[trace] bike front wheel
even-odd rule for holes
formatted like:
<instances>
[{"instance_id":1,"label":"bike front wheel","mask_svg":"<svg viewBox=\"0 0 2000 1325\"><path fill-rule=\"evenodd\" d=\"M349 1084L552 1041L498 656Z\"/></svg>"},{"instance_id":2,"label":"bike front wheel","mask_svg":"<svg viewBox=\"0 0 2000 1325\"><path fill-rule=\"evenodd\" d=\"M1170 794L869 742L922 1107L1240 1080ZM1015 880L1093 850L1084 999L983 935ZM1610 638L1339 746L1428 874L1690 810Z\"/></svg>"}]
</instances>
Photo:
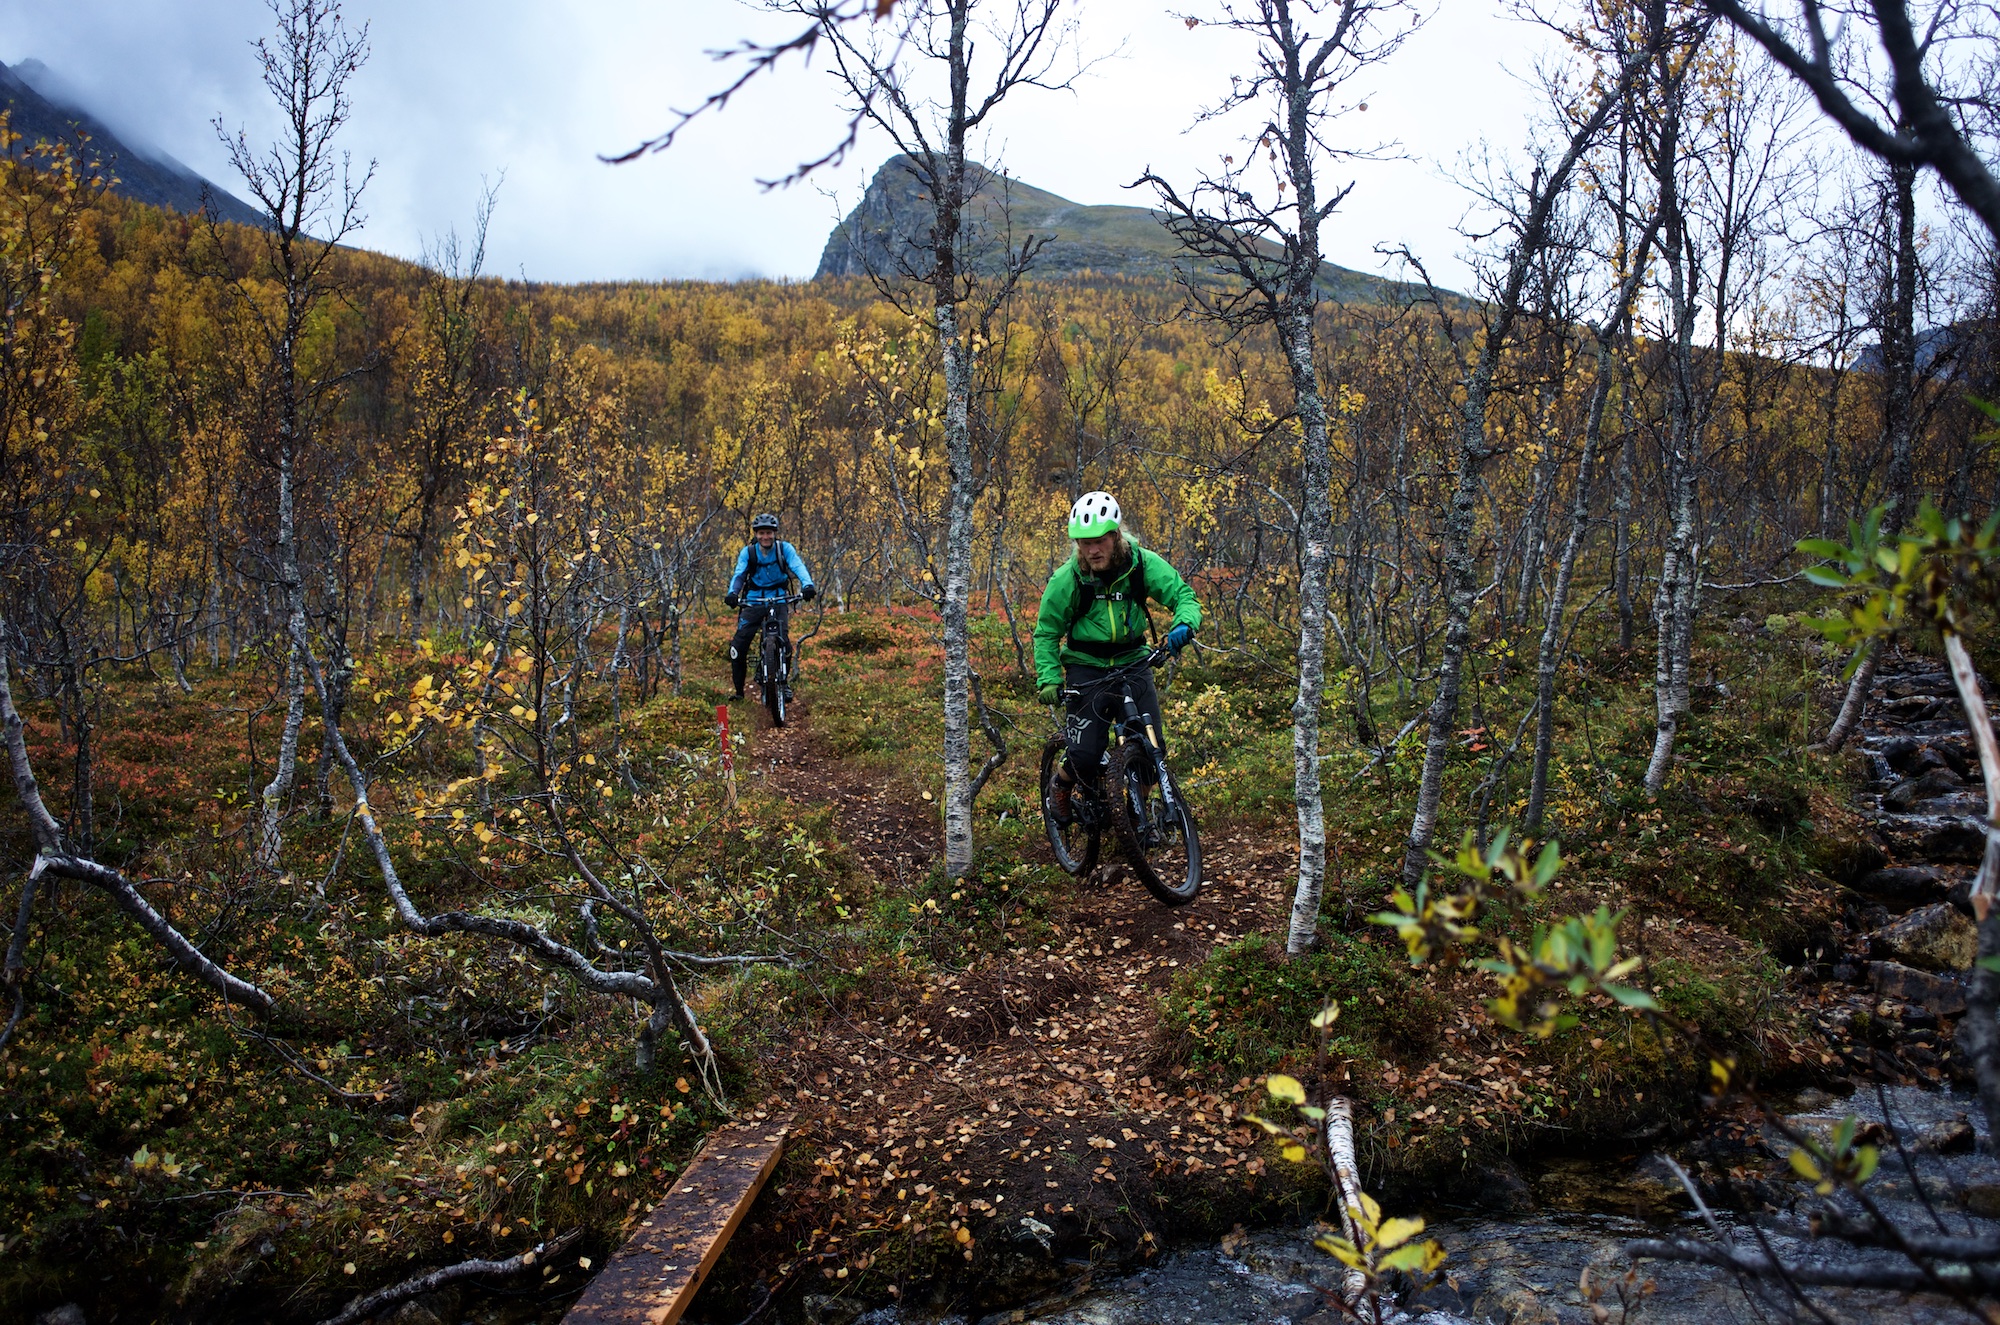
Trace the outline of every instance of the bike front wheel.
<instances>
[{"instance_id":1,"label":"bike front wheel","mask_svg":"<svg viewBox=\"0 0 2000 1325\"><path fill-rule=\"evenodd\" d=\"M1051 737L1045 745L1041 763L1040 792L1045 829L1057 864L1068 874L1079 877L1087 874L1096 866L1099 850L1099 829L1094 825L1086 825L1082 820L1085 793L1080 785L1072 790L1072 812L1069 824L1060 823L1050 809L1050 797L1056 773L1062 766L1066 748L1062 737Z\"/></svg>"},{"instance_id":2,"label":"bike front wheel","mask_svg":"<svg viewBox=\"0 0 2000 1325\"><path fill-rule=\"evenodd\" d=\"M786 704L783 679L767 680L763 693L766 706L774 726L780 728L785 727L786 717Z\"/></svg>"},{"instance_id":3,"label":"bike front wheel","mask_svg":"<svg viewBox=\"0 0 2000 1325\"><path fill-rule=\"evenodd\" d=\"M762 695L774 727L785 727L787 671L781 651L782 646L767 640L762 663L763 680Z\"/></svg>"},{"instance_id":4,"label":"bike front wheel","mask_svg":"<svg viewBox=\"0 0 2000 1325\"><path fill-rule=\"evenodd\" d=\"M1129 740L1109 752L1105 776L1106 794L1111 800L1112 821L1127 859L1146 888L1163 904L1173 908L1194 901L1201 888L1201 856L1197 830L1190 807L1171 784L1171 775L1161 769L1161 782L1152 778L1153 762L1144 746Z\"/></svg>"}]
</instances>

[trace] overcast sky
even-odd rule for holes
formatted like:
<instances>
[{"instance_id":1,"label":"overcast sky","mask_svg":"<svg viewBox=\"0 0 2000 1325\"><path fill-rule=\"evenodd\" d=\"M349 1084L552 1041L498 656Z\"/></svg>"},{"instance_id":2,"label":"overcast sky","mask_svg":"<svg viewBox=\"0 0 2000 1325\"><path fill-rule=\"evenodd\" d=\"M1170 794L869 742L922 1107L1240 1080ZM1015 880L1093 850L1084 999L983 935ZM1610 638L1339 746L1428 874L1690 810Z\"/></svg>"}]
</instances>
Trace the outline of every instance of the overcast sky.
<instances>
[{"instance_id":1,"label":"overcast sky","mask_svg":"<svg viewBox=\"0 0 2000 1325\"><path fill-rule=\"evenodd\" d=\"M367 22L374 55L354 84L354 119L344 141L357 159L377 161L362 245L411 258L446 228L468 224L484 177L506 175L491 235L489 271L541 280L811 276L827 232L891 149L868 136L848 163L783 192L761 192L755 184L832 145L842 123L826 72L793 62L753 85L725 113L693 125L671 151L616 168L597 161L665 128L668 107L694 104L725 75L703 54L747 35L789 33L767 15L727 0L347 0L349 22ZM1503 16L1498 0L1433 0L1427 27L1361 87L1371 109L1351 121L1357 146L1398 139L1406 159L1353 166L1358 186L1324 242L1330 260L1378 271L1377 244L1410 244L1442 283L1467 287L1456 225L1468 203L1453 177L1464 153L1482 139L1507 152L1520 147L1534 97L1523 81L1546 42L1539 30ZM1186 27L1161 0L1082 0L1082 44L1095 54L1123 49L1090 72L1074 94L1021 91L1003 107L979 153L1023 180L1083 203L1145 202L1122 188L1148 166L1182 180L1227 148L1215 131L1187 132L1199 107L1222 89L1242 50L1216 29ZM39 57L115 129L146 139L239 194L209 122L246 126L254 141L275 127L249 44L273 25L259 0L0 0L0 62Z\"/></svg>"}]
</instances>

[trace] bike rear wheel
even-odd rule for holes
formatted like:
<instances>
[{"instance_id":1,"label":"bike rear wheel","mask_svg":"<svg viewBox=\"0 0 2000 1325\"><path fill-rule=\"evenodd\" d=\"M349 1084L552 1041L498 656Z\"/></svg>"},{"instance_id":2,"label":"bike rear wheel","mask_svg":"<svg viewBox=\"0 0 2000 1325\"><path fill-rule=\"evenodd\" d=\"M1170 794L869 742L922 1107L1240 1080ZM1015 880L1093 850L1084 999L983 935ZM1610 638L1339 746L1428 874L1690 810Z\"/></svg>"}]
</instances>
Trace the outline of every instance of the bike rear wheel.
<instances>
[{"instance_id":1,"label":"bike rear wheel","mask_svg":"<svg viewBox=\"0 0 2000 1325\"><path fill-rule=\"evenodd\" d=\"M1111 817L1125 855L1143 884L1159 901L1172 908L1195 900L1201 888L1201 860L1199 840L1191 809L1178 793L1170 801L1152 777L1152 759L1138 742L1127 741L1114 748L1107 757L1106 793L1112 799Z\"/></svg>"},{"instance_id":2,"label":"bike rear wheel","mask_svg":"<svg viewBox=\"0 0 2000 1325\"><path fill-rule=\"evenodd\" d=\"M1082 809L1083 790L1080 785L1072 790L1072 819L1068 825L1060 824L1050 809L1049 799L1056 771L1062 767L1066 747L1062 737L1051 737L1044 746L1039 786L1045 828L1056 862L1068 875L1079 876L1087 874L1095 867L1099 852L1099 830L1094 826L1085 825L1078 816Z\"/></svg>"}]
</instances>

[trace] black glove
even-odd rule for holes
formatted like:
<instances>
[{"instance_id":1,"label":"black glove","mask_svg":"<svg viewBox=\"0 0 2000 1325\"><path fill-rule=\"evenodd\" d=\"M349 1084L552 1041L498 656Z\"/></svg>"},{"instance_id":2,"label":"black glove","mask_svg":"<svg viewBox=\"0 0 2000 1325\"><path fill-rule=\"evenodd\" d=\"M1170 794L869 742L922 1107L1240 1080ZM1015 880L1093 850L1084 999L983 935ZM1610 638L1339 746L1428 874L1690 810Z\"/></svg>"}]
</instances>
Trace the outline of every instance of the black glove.
<instances>
[{"instance_id":1,"label":"black glove","mask_svg":"<svg viewBox=\"0 0 2000 1325\"><path fill-rule=\"evenodd\" d=\"M733 608L738 607L740 601L739 596L735 591L725 592L724 599L726 606Z\"/></svg>"},{"instance_id":2,"label":"black glove","mask_svg":"<svg viewBox=\"0 0 2000 1325\"><path fill-rule=\"evenodd\" d=\"M817 597L817 587L811 584L807 584L801 588L801 598L805 601L809 602L813 600Z\"/></svg>"}]
</instances>

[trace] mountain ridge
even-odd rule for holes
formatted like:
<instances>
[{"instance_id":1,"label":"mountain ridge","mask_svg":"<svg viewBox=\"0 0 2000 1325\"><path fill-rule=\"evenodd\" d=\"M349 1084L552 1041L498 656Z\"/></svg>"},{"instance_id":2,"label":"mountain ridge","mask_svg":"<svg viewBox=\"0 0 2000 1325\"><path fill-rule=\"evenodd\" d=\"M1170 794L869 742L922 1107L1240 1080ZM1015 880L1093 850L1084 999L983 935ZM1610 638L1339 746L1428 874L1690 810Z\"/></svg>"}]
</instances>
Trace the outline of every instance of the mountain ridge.
<instances>
[{"instance_id":1,"label":"mountain ridge","mask_svg":"<svg viewBox=\"0 0 2000 1325\"><path fill-rule=\"evenodd\" d=\"M968 211L969 249L974 268L993 268L1004 240L1015 244L1030 234L1049 237L1030 273L1039 278L1092 274L1172 280L1187 258L1155 209L1121 204L1082 204L970 161L967 169L978 182ZM929 207L912 164L899 153L879 166L860 202L830 231L814 278L893 275L927 244ZM1380 303L1409 297L1413 286L1323 261L1319 284L1323 296L1339 302Z\"/></svg>"},{"instance_id":2,"label":"mountain ridge","mask_svg":"<svg viewBox=\"0 0 2000 1325\"><path fill-rule=\"evenodd\" d=\"M10 127L28 144L46 140L73 144L79 132L88 136L88 153L101 162L106 174L114 180L111 191L135 201L191 215L200 211L206 200L221 220L261 227L265 219L262 213L163 151L131 146L87 107L62 94L61 86L47 66L31 57L11 67L0 63L0 110L8 114Z\"/></svg>"}]
</instances>

